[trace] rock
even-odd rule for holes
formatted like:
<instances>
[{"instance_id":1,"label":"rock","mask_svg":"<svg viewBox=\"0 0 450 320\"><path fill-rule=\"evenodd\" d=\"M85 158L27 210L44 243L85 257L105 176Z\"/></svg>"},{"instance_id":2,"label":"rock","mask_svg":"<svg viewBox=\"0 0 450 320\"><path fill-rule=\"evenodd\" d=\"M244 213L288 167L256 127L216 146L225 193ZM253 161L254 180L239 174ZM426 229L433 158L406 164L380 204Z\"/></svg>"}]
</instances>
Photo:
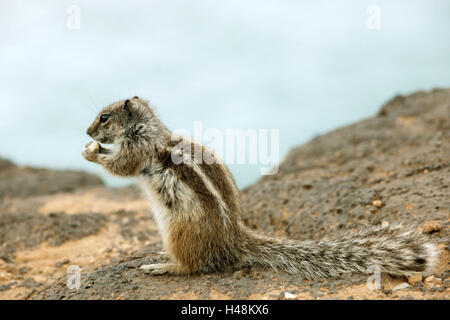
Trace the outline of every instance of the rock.
<instances>
[{"instance_id":1,"label":"rock","mask_svg":"<svg viewBox=\"0 0 450 320\"><path fill-rule=\"evenodd\" d=\"M16 281L12 281L7 283L1 284L0 285L0 292L3 291L5 291L11 289L12 286L16 284Z\"/></svg>"},{"instance_id":2,"label":"rock","mask_svg":"<svg viewBox=\"0 0 450 320\"><path fill-rule=\"evenodd\" d=\"M424 283L426 288L430 289L435 288L433 289L438 289L442 287L442 281L441 279L434 276L430 276L426 278L425 277Z\"/></svg>"},{"instance_id":3,"label":"rock","mask_svg":"<svg viewBox=\"0 0 450 320\"><path fill-rule=\"evenodd\" d=\"M22 275L23 275L27 274L28 270L28 268L26 267L21 267L19 270L19 274Z\"/></svg>"},{"instance_id":4,"label":"rock","mask_svg":"<svg viewBox=\"0 0 450 320\"><path fill-rule=\"evenodd\" d=\"M408 277L408 283L411 285L415 285L413 284L420 283L422 280L422 275L418 274L413 275Z\"/></svg>"},{"instance_id":5,"label":"rock","mask_svg":"<svg viewBox=\"0 0 450 320\"><path fill-rule=\"evenodd\" d=\"M14 163L9 160L1 158L0 159L0 170L2 170L8 168L15 167Z\"/></svg>"},{"instance_id":6,"label":"rock","mask_svg":"<svg viewBox=\"0 0 450 320\"><path fill-rule=\"evenodd\" d=\"M56 262L54 266L58 268L63 266L64 265L70 263L70 260L68 259L64 259L64 260Z\"/></svg>"},{"instance_id":7,"label":"rock","mask_svg":"<svg viewBox=\"0 0 450 320\"><path fill-rule=\"evenodd\" d=\"M98 186L102 186L103 182L98 176L80 171L70 170L55 170L25 167L19 167L6 160L0 159L0 197L26 197L38 195L51 194L59 192L69 192L74 191L79 188Z\"/></svg>"},{"instance_id":8,"label":"rock","mask_svg":"<svg viewBox=\"0 0 450 320\"><path fill-rule=\"evenodd\" d=\"M34 278L26 278L17 286L25 287L31 289L41 286L42 284L34 280Z\"/></svg>"},{"instance_id":9,"label":"rock","mask_svg":"<svg viewBox=\"0 0 450 320\"><path fill-rule=\"evenodd\" d=\"M450 88L426 93L422 92L389 101L383 108L383 116L370 118L317 137L305 144L291 149L280 165L278 174L265 176L244 190L243 217L247 224L262 231L287 235L292 238L319 240L331 235L329 226L336 226L332 233L347 233L354 228L358 229L368 225L378 225L383 221L408 225L420 225L429 220L447 221L446 204L450 196L450 177L446 170L450 156L450 144L443 144L439 147L432 143L438 135L441 140L450 139L450 119L449 115ZM395 119L399 117L415 116L417 120L408 126L407 134L403 126L394 125ZM308 190L303 189L305 185L314 186ZM404 207L420 209L420 213ZM380 177L384 177L382 181L372 184ZM428 174L423 174L424 169L428 169ZM340 155L339 159L335 157L337 151Z\"/></svg>"},{"instance_id":10,"label":"rock","mask_svg":"<svg viewBox=\"0 0 450 320\"><path fill-rule=\"evenodd\" d=\"M424 222L422 229L423 227L423 232L427 233L431 233L440 231L441 229L441 227L437 221L429 221L425 223Z\"/></svg>"},{"instance_id":11,"label":"rock","mask_svg":"<svg viewBox=\"0 0 450 320\"><path fill-rule=\"evenodd\" d=\"M14 276L12 273L1 270L0 271L0 278L1 282L8 281L8 280L12 280Z\"/></svg>"},{"instance_id":12,"label":"rock","mask_svg":"<svg viewBox=\"0 0 450 320\"><path fill-rule=\"evenodd\" d=\"M444 288L449 288L450 286L450 277L446 278L443 282L444 286Z\"/></svg>"},{"instance_id":13,"label":"rock","mask_svg":"<svg viewBox=\"0 0 450 320\"><path fill-rule=\"evenodd\" d=\"M395 291L403 290L407 288L408 288L412 287L407 283L406 282L402 283L398 285L392 289L392 292L397 292Z\"/></svg>"},{"instance_id":14,"label":"rock","mask_svg":"<svg viewBox=\"0 0 450 320\"><path fill-rule=\"evenodd\" d=\"M52 213L47 215L31 214L19 212L20 213L4 213L0 214L0 243L15 245L8 250L13 251L36 247L40 243L47 242L51 245L59 245L70 240L79 239L99 232L104 226L107 219L104 215L98 214L78 214Z\"/></svg>"}]
</instances>

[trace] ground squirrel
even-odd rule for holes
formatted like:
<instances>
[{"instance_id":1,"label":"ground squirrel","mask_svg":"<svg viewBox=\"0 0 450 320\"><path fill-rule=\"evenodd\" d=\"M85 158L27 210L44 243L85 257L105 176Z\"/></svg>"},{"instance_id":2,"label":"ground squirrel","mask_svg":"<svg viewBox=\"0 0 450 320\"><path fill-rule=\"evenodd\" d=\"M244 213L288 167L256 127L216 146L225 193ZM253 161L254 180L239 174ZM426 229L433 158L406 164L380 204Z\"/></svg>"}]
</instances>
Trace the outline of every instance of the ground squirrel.
<instances>
[{"instance_id":1,"label":"ground squirrel","mask_svg":"<svg viewBox=\"0 0 450 320\"><path fill-rule=\"evenodd\" d=\"M410 228L406 230L400 226L370 227L354 234L348 234L329 241L295 241L260 234L246 227L241 219L240 194L229 171L208 148L186 138L174 137L169 129L161 122L148 102L136 97L111 104L103 109L86 132L95 140L87 144L82 154L87 160L100 164L114 175L138 177L141 185L150 200L153 213L165 247L171 258L171 262L144 266L152 274L184 274L231 270L256 265L301 276L307 279L316 279L334 277L353 272L367 273L371 267L393 275L431 274L438 255L438 249L425 236ZM114 148L106 149L100 143L113 144ZM196 161L195 152L200 152L202 161Z\"/></svg>"}]
</instances>

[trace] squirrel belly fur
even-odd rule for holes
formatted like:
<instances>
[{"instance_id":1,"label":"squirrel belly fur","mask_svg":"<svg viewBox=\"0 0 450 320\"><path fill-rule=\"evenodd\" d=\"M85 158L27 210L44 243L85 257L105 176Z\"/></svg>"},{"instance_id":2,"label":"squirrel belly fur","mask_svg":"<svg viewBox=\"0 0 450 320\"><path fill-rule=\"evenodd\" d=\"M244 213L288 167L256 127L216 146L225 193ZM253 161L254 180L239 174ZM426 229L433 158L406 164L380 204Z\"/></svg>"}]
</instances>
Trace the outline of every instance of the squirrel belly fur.
<instances>
[{"instance_id":1,"label":"squirrel belly fur","mask_svg":"<svg viewBox=\"0 0 450 320\"><path fill-rule=\"evenodd\" d=\"M201 272L227 271L257 265L276 271L285 272L307 279L320 279L334 277L347 273L367 273L371 267L393 275L411 275L415 274L430 275L439 255L437 247L424 235L411 228L405 228L399 225L383 227L377 226L366 228L354 234L347 234L328 241L301 241L278 238L258 233L245 226L241 219L240 193L229 171L214 154L206 147L183 137L177 137L161 122L148 102L136 97L111 104L102 110L87 130L95 144L87 143L82 155L88 160L99 164L112 174L129 177L137 177L142 188L151 202L152 209L164 246L171 258L171 262L147 265L141 267L152 274L187 274ZM101 143L113 144L115 148L105 149ZM200 157L195 156L196 151L200 153Z\"/></svg>"}]
</instances>

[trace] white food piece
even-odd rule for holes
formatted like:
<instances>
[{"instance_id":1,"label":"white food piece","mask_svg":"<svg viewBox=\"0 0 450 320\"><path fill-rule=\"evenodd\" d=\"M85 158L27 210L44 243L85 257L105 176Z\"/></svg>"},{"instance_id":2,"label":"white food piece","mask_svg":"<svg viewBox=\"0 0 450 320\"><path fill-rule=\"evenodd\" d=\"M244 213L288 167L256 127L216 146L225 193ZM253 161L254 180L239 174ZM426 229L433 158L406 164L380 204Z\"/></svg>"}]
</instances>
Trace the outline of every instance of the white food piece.
<instances>
[{"instance_id":1,"label":"white food piece","mask_svg":"<svg viewBox=\"0 0 450 320\"><path fill-rule=\"evenodd\" d=\"M98 142L94 141L89 142L86 146L87 147L89 152L92 153L96 152L98 151L100 146Z\"/></svg>"}]
</instances>

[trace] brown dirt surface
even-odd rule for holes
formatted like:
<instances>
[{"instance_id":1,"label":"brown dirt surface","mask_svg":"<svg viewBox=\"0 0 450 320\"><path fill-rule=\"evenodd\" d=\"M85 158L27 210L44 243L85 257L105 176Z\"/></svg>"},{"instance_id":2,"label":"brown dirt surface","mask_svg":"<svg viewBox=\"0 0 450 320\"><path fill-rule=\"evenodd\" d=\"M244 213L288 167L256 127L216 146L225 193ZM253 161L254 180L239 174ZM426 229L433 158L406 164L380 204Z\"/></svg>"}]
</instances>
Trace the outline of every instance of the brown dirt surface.
<instances>
[{"instance_id":1,"label":"brown dirt surface","mask_svg":"<svg viewBox=\"0 0 450 320\"><path fill-rule=\"evenodd\" d=\"M337 234L352 232L367 225L402 223L428 232L430 238L438 244L442 253L432 280L409 280L403 277L395 278L383 274L380 288L369 289L367 275L349 275L342 278L322 281L306 281L291 275L254 268L231 272L184 276L152 276L141 272L140 265L162 261L160 237L150 214L151 206L136 187L107 188L78 172L58 183L51 170L46 170L47 180L27 177L23 170L8 161L0 160L0 299L373 299L448 299L450 278L449 258L450 162L450 89L437 89L429 92L417 92L407 96L398 96L385 104L375 116L315 138L306 144L295 148L286 156L277 175L266 176L242 192L245 222L252 228L294 239L325 239ZM81 288L68 289L66 269L72 265L81 267ZM47 181L61 184L46 188ZM25 175L18 179L12 172Z\"/></svg>"}]
</instances>

